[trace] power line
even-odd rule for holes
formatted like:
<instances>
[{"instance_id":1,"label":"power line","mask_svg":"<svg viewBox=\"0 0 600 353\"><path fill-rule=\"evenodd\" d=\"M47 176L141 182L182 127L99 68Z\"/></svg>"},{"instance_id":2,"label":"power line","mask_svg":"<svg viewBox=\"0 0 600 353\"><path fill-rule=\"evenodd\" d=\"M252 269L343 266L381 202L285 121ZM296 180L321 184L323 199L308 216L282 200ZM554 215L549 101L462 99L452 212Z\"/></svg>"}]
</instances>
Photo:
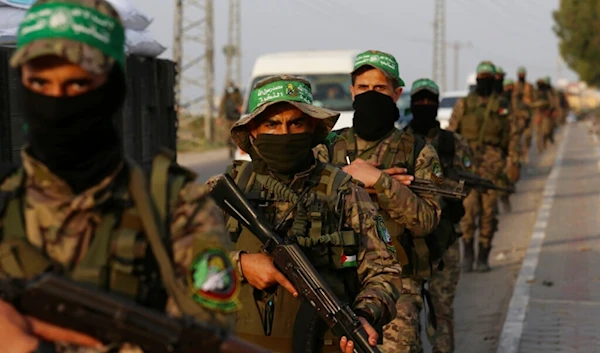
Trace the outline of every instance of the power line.
<instances>
[{"instance_id":1,"label":"power line","mask_svg":"<svg viewBox=\"0 0 600 353\"><path fill-rule=\"evenodd\" d=\"M228 43L222 48L226 58L226 65L225 86L226 86L233 82L239 87L242 81L241 74L241 17L240 0L229 0L228 27Z\"/></svg>"}]
</instances>

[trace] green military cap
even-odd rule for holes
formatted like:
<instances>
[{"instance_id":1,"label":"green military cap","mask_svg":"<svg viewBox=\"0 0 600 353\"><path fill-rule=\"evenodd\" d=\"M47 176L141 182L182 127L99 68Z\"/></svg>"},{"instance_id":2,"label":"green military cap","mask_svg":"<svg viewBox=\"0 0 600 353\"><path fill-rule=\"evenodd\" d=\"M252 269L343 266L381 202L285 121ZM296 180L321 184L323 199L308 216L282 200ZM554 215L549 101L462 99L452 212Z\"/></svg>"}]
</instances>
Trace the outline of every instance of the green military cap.
<instances>
[{"instance_id":1,"label":"green military cap","mask_svg":"<svg viewBox=\"0 0 600 353\"><path fill-rule=\"evenodd\" d=\"M483 61L477 66L476 73L479 74L488 73L493 75L496 73L496 69L493 63L489 61Z\"/></svg>"},{"instance_id":2,"label":"green military cap","mask_svg":"<svg viewBox=\"0 0 600 353\"><path fill-rule=\"evenodd\" d=\"M509 78L505 78L503 82L503 86L513 85L514 83L514 81L513 80Z\"/></svg>"},{"instance_id":3,"label":"green military cap","mask_svg":"<svg viewBox=\"0 0 600 353\"><path fill-rule=\"evenodd\" d=\"M549 76L545 76L543 79L544 82L548 84L552 83L551 82L551 77Z\"/></svg>"},{"instance_id":4,"label":"green military cap","mask_svg":"<svg viewBox=\"0 0 600 353\"><path fill-rule=\"evenodd\" d=\"M495 74L503 75L507 74L506 73L503 69L502 67L496 67L496 71Z\"/></svg>"},{"instance_id":5,"label":"green military cap","mask_svg":"<svg viewBox=\"0 0 600 353\"><path fill-rule=\"evenodd\" d=\"M246 152L250 151L252 147L250 140L250 132L247 127L248 123L253 120L266 110L269 106L283 102L290 104L301 110L304 114L317 120L317 126L315 130L313 140L315 146L324 141L333 128L339 117L340 113L327 109L318 107L313 105L313 100L311 84L304 79L298 77L287 75L279 75L266 78L258 82L251 91L249 99L249 108L250 114L241 119L232 126L231 133L232 139L236 145Z\"/></svg>"},{"instance_id":6,"label":"green military cap","mask_svg":"<svg viewBox=\"0 0 600 353\"><path fill-rule=\"evenodd\" d=\"M435 95L439 95L439 87L434 81L427 78L422 78L413 82L411 89L411 93L410 91L411 96L417 93L417 92L424 91L424 90L432 93Z\"/></svg>"},{"instance_id":7,"label":"green military cap","mask_svg":"<svg viewBox=\"0 0 600 353\"><path fill-rule=\"evenodd\" d=\"M11 67L18 67L30 60L47 55L56 55L76 64L93 73L98 74L106 73L111 70L115 63L124 71L126 58L125 51L125 32L120 18L114 7L104 0L38 0L29 9L20 25L17 36L17 48L10 61Z\"/></svg>"},{"instance_id":8,"label":"green military cap","mask_svg":"<svg viewBox=\"0 0 600 353\"><path fill-rule=\"evenodd\" d=\"M526 68L524 66L520 66L518 69L518 74L526 74L527 72Z\"/></svg>"},{"instance_id":9,"label":"green military cap","mask_svg":"<svg viewBox=\"0 0 600 353\"><path fill-rule=\"evenodd\" d=\"M372 50L369 50L362 53L358 54L355 60L354 67L352 74L360 68L364 66L370 66L379 70L389 78L397 82L399 86L403 87L406 85L399 74L398 64L395 58L390 54L384 52Z\"/></svg>"}]
</instances>

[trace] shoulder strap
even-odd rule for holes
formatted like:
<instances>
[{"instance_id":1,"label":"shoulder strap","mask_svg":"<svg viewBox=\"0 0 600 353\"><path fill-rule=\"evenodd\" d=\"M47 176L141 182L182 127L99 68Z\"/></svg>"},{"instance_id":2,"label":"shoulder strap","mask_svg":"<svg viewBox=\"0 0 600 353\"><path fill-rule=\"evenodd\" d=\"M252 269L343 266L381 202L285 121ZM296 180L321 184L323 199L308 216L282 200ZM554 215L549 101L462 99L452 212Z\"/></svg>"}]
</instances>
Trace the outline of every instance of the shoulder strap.
<instances>
[{"instance_id":1,"label":"shoulder strap","mask_svg":"<svg viewBox=\"0 0 600 353\"><path fill-rule=\"evenodd\" d=\"M169 255L164 247L162 239L167 238L166 229L159 224L160 218L148 191L147 183L141 168L131 161L128 162L131 167L130 172L129 189L145 231L146 237L159 266L160 273L166 289L168 293L174 300L181 312L201 320L212 320L212 322L218 322L217 317L208 310L204 310L201 306L191 299L176 281L176 275Z\"/></svg>"},{"instance_id":2,"label":"shoulder strap","mask_svg":"<svg viewBox=\"0 0 600 353\"><path fill-rule=\"evenodd\" d=\"M493 96L491 96L486 106L486 109L484 115L484 119L482 123L482 125L479 132L478 143L479 144L481 144L483 140L484 135L488 120L489 120L492 108L496 101L496 98Z\"/></svg>"},{"instance_id":3,"label":"shoulder strap","mask_svg":"<svg viewBox=\"0 0 600 353\"><path fill-rule=\"evenodd\" d=\"M454 158L455 152L455 142L454 133L450 131L444 130L440 130L440 135L439 135L437 152L441 163L443 168L445 169L452 166Z\"/></svg>"},{"instance_id":4,"label":"shoulder strap","mask_svg":"<svg viewBox=\"0 0 600 353\"><path fill-rule=\"evenodd\" d=\"M406 132L396 132L393 138L390 142L388 151L384 157L382 161L381 165L385 167L390 167L393 162L397 154L400 149L399 147L402 142L402 140L405 136Z\"/></svg>"},{"instance_id":5,"label":"shoulder strap","mask_svg":"<svg viewBox=\"0 0 600 353\"><path fill-rule=\"evenodd\" d=\"M234 178L235 183L246 193L249 192L254 184L255 176L253 169L252 163L247 161L243 161L239 166L234 168L236 174Z\"/></svg>"},{"instance_id":6,"label":"shoulder strap","mask_svg":"<svg viewBox=\"0 0 600 353\"><path fill-rule=\"evenodd\" d=\"M150 178L150 192L156 203L157 211L162 221L166 223L168 210L173 206L176 201L180 191L186 183L196 179L196 173L177 164L175 153L167 149L163 149L153 158L152 168Z\"/></svg>"},{"instance_id":7,"label":"shoulder strap","mask_svg":"<svg viewBox=\"0 0 600 353\"><path fill-rule=\"evenodd\" d=\"M413 175L415 174L416 162L417 159L420 153L427 143L424 139L418 136L414 135L413 134L414 140L413 147L413 151L411 160L407 161L409 162L407 167L408 171L408 174Z\"/></svg>"}]
</instances>

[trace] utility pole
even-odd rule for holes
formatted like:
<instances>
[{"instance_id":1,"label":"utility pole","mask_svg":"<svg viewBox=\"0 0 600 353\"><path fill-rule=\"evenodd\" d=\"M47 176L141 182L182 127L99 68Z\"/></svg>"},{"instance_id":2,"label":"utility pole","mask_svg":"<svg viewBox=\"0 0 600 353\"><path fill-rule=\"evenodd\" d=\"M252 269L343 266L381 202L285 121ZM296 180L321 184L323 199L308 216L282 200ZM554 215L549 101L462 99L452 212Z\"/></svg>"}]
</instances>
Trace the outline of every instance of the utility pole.
<instances>
[{"instance_id":1,"label":"utility pole","mask_svg":"<svg viewBox=\"0 0 600 353\"><path fill-rule=\"evenodd\" d=\"M434 29L433 50L433 62L432 79L438 83L441 87L442 91L446 91L446 50L445 29L446 25L445 12L445 0L434 0L434 20L433 25Z\"/></svg>"},{"instance_id":2,"label":"utility pole","mask_svg":"<svg viewBox=\"0 0 600 353\"><path fill-rule=\"evenodd\" d=\"M472 48L472 46L471 42L465 43L460 43L459 41L455 41L452 43L447 43L447 47L448 46L452 47L454 54L454 90L458 90L459 88L459 57L460 51L461 49L465 49Z\"/></svg>"},{"instance_id":3,"label":"utility pole","mask_svg":"<svg viewBox=\"0 0 600 353\"><path fill-rule=\"evenodd\" d=\"M229 0L228 43L223 49L226 59L226 68L225 87L230 82L234 82L239 87L241 83L241 17L240 0Z\"/></svg>"},{"instance_id":4,"label":"utility pole","mask_svg":"<svg viewBox=\"0 0 600 353\"><path fill-rule=\"evenodd\" d=\"M178 114L185 110L197 113L203 106L205 122L204 134L207 140L212 141L213 137L212 125L213 121L214 89L214 45L213 0L176 0L175 5L174 40L174 60L177 64L176 95L176 103Z\"/></svg>"}]
</instances>

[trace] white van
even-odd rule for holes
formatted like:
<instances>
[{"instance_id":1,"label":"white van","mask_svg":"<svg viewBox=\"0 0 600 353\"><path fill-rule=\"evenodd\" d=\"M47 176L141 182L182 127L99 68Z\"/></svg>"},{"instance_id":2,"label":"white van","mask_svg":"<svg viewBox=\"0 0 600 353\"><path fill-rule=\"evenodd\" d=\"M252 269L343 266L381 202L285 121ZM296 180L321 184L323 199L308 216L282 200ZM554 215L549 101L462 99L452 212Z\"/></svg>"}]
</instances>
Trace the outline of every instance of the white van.
<instances>
[{"instance_id":1,"label":"white van","mask_svg":"<svg viewBox=\"0 0 600 353\"><path fill-rule=\"evenodd\" d=\"M313 94L313 104L339 112L341 115L333 130L351 127L353 115L352 98L350 90L351 82L350 74L353 70L355 58L362 51L358 50L312 50L310 51L302 51L271 53L260 56L256 59L250 78L248 88L245 93L245 107L243 116L249 114L248 107L248 98L253 86L260 80L273 75L288 74L303 77L311 83ZM237 160L251 160L247 154L238 149L233 157Z\"/></svg>"},{"instance_id":2,"label":"white van","mask_svg":"<svg viewBox=\"0 0 600 353\"><path fill-rule=\"evenodd\" d=\"M477 84L476 77L477 79L477 74L475 73L471 73L467 78L466 86L466 90L470 93L474 92L476 89Z\"/></svg>"}]
</instances>

